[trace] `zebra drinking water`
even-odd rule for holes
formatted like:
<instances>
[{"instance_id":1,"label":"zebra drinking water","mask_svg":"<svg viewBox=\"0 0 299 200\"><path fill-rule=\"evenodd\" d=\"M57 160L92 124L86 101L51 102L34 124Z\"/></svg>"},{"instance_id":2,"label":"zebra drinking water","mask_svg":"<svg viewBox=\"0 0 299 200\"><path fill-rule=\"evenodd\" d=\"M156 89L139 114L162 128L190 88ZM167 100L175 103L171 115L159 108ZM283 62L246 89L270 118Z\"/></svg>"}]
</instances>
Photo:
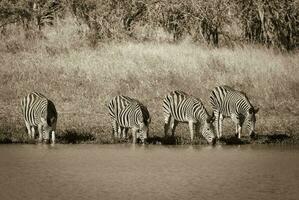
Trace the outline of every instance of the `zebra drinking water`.
<instances>
[{"instance_id":1,"label":"zebra drinking water","mask_svg":"<svg viewBox=\"0 0 299 200\"><path fill-rule=\"evenodd\" d=\"M218 86L212 90L210 97L210 103L213 109L213 113L215 116L217 137L220 138L222 135L222 122L225 117L230 117L236 125L236 135L239 139L241 137L242 125L245 123L249 132L250 136L253 136L255 127L256 119L255 115L259 109L255 109L251 104L245 94L232 88L228 86Z\"/></svg>"},{"instance_id":2,"label":"zebra drinking water","mask_svg":"<svg viewBox=\"0 0 299 200\"><path fill-rule=\"evenodd\" d=\"M57 112L54 103L50 100L40 93L36 92L32 92L22 99L21 103L22 111L27 130L30 138L35 139L35 128L38 127L39 137L40 143L43 139L47 142L49 141L50 133L52 134L51 140L52 138L52 143L56 142L55 141L55 134L57 118Z\"/></svg>"},{"instance_id":3,"label":"zebra drinking water","mask_svg":"<svg viewBox=\"0 0 299 200\"><path fill-rule=\"evenodd\" d=\"M132 128L133 143L136 143L136 138L140 138L143 143L145 139L147 139L149 128L149 124L151 120L149 113L147 109L143 104L136 100L129 97L124 96L120 95L115 97L110 101L108 105L109 113L111 117L114 135L114 137L121 137L126 138L127 136L128 129Z\"/></svg>"},{"instance_id":4,"label":"zebra drinking water","mask_svg":"<svg viewBox=\"0 0 299 200\"><path fill-rule=\"evenodd\" d=\"M163 103L163 109L165 121L164 130L165 136L167 136L168 131L170 124L173 137L174 135L175 129L179 121L180 122L188 122L189 124L191 139L193 142L194 132L194 123L197 131L200 124L203 126L202 130L202 134L206 140L210 143L215 143L215 137L213 125L213 119L208 113L200 100L181 91L172 91L164 98Z\"/></svg>"}]
</instances>

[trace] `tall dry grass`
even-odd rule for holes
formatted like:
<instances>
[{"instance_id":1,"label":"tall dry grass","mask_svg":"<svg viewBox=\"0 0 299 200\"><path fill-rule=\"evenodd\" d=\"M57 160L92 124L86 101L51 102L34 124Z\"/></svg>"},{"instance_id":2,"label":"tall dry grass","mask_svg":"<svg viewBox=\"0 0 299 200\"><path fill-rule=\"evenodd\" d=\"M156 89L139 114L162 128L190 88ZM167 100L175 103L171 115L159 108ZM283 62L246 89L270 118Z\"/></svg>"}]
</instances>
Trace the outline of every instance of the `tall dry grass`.
<instances>
[{"instance_id":1,"label":"tall dry grass","mask_svg":"<svg viewBox=\"0 0 299 200\"><path fill-rule=\"evenodd\" d=\"M211 48L196 45L187 40L176 44L150 42L136 43L132 42L114 43L104 43L95 48L89 47L84 36L85 27L69 20L63 21L54 28L49 27L43 30L42 37L33 34L31 39L25 39L24 33L15 29L11 34L1 38L0 43L0 126L3 132L17 133L25 135L25 130L20 108L20 99L31 91L39 91L54 101L59 114L58 125L58 135L65 132L76 131L94 135L100 140L108 141L111 133L110 119L107 113L106 103L115 95L122 94L137 98L147 106L152 117L152 121L150 134L162 136L164 123L161 106L164 95L173 90L182 90L202 99L207 109L211 111L208 102L210 91L216 86L224 84L246 92L253 105L260 108L257 119L257 133L263 133L284 132L298 134L298 120L299 108L298 104L299 72L299 58L298 53L286 54L256 46L245 46L232 49L222 48ZM226 121L226 134L233 133L232 122ZM188 137L186 129L180 126L177 132L184 137Z\"/></svg>"}]
</instances>

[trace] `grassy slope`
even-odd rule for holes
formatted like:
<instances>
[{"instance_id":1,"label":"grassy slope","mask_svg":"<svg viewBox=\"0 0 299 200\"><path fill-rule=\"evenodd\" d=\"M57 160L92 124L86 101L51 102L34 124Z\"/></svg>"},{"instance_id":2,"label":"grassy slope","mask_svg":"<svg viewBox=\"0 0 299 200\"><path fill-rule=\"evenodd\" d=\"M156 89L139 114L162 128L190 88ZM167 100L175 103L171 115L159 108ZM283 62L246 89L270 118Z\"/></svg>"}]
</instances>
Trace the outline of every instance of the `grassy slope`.
<instances>
[{"instance_id":1,"label":"grassy slope","mask_svg":"<svg viewBox=\"0 0 299 200\"><path fill-rule=\"evenodd\" d=\"M86 133L88 138L89 133L96 136L102 142L109 142L111 128L105 105L114 95L123 94L137 98L148 106L152 117L151 134L162 136L163 128L163 120L161 107L163 98L169 91L179 89L201 98L209 111L208 97L211 89L218 85L224 84L232 86L247 93L253 105L260 107L260 111L258 115L257 129L258 133L284 132L298 134L299 94L299 58L298 54L283 54L267 49L249 46L232 49L221 48L217 49L211 49L186 42L178 44L156 43L135 43L131 42L103 44L94 49L88 47L85 40L78 33L78 29L75 25L65 28L65 24L61 24L55 30L49 29L45 31L46 39L33 39L29 41L22 39L22 32L18 35L7 36L0 39L0 129L11 137L18 139L25 135L25 131L19 105L21 97L34 90L43 93L55 102L59 114L58 129L60 133L69 134L75 132ZM226 120L226 133L233 131L232 123ZM186 126L179 126L178 133L186 136Z\"/></svg>"}]
</instances>

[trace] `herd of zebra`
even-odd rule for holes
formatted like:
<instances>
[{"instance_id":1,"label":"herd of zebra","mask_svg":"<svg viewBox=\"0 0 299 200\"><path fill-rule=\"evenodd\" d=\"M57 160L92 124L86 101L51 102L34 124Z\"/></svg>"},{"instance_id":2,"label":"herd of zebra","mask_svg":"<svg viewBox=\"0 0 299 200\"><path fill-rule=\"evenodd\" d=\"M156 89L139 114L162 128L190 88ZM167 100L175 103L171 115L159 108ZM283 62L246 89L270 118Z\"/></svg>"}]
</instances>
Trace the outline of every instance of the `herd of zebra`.
<instances>
[{"instance_id":1,"label":"herd of zebra","mask_svg":"<svg viewBox=\"0 0 299 200\"><path fill-rule=\"evenodd\" d=\"M181 91L173 91L166 95L163 101L164 127L164 133L166 137L170 128L170 130L173 137L178 122L187 122L189 125L191 140L192 141L194 137L194 131L198 133L200 126L203 137L211 144L215 144L217 138L222 137L222 122L225 117L230 117L236 125L236 137L241 138L242 125L246 125L250 135L254 135L255 124L256 120L255 115L258 111L252 105L244 93L227 86L218 86L212 90L210 97L210 103L213 110L212 115L209 114L200 99L187 94ZM111 118L113 130L113 136L116 138L128 138L128 129L132 130L133 144L138 138L144 143L148 136L149 126L151 119L148 109L139 100L120 95L113 98L108 105L109 114ZM37 92L33 92L22 99L21 105L23 115L28 132L30 138L35 138L35 129L38 128L39 136L39 141L55 142L55 134L57 119L57 112L54 103L43 95ZM216 127L212 124L215 120Z\"/></svg>"}]
</instances>

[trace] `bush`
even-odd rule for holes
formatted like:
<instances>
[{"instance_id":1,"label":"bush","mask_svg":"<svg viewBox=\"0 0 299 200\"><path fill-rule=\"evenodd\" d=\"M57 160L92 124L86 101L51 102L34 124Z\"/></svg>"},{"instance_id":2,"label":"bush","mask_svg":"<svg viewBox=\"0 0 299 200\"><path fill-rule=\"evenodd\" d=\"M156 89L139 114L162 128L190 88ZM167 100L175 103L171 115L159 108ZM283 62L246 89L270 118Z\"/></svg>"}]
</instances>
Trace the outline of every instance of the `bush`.
<instances>
[{"instance_id":1,"label":"bush","mask_svg":"<svg viewBox=\"0 0 299 200\"><path fill-rule=\"evenodd\" d=\"M231 1L227 0L200 0L196 1L190 0L183 1L177 0L164 0L160 1L150 0L112 0L108 1L88 0L43 0L36 3L24 0L19 1L7 0L3 0L0 4L0 27L2 27L2 33L6 32L4 28L10 24L17 24L23 27L25 30L32 29L40 31L46 24L53 25L60 18L67 16L71 13L76 19L79 24L85 24L88 28L88 32L86 35L91 46L95 47L99 41L112 41L142 40L149 39L148 35L155 35L160 28L169 33L172 37L171 41L177 41L191 36L194 41L210 44L214 46L219 46L225 44L232 44L245 41L252 43L259 43L268 46L278 47L282 49L291 50L298 47L299 21L299 10L298 1L292 0L275 0L271 1L263 0L253 0L247 1L235 0Z\"/></svg>"}]
</instances>

